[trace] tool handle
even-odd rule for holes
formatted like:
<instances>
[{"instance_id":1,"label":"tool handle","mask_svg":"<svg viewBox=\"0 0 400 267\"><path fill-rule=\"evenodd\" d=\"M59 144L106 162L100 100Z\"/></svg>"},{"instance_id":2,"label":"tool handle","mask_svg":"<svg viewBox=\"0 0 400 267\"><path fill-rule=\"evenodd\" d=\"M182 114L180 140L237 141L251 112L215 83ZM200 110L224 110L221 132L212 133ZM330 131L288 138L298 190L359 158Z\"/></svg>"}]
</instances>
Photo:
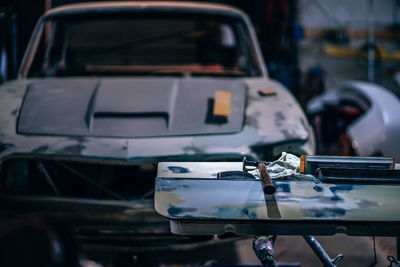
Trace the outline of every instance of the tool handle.
<instances>
[{"instance_id":1,"label":"tool handle","mask_svg":"<svg viewBox=\"0 0 400 267\"><path fill-rule=\"evenodd\" d=\"M270 195L275 193L276 191L276 189L272 182L271 178L267 172L265 163L258 163L258 168L260 172L261 179L264 193Z\"/></svg>"}]
</instances>

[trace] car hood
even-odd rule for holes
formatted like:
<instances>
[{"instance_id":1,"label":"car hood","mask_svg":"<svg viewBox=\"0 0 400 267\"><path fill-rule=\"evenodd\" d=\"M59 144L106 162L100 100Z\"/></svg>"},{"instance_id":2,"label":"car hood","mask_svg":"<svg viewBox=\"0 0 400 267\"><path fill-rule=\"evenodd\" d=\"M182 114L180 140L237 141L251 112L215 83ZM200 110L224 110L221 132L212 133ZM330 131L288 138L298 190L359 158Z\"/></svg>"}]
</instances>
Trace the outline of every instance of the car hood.
<instances>
[{"instance_id":1,"label":"car hood","mask_svg":"<svg viewBox=\"0 0 400 267\"><path fill-rule=\"evenodd\" d=\"M190 80L169 78L161 79L132 78L120 79L77 79L59 81L55 80L35 81L30 84L26 92L20 113L17 128L18 132L24 134L119 137L143 137L233 133L238 132L242 129L245 109L246 91L246 85L240 81L207 79L201 80ZM212 120L213 100L216 90L227 91L231 92L230 115L226 122L220 122Z\"/></svg>"}]
</instances>

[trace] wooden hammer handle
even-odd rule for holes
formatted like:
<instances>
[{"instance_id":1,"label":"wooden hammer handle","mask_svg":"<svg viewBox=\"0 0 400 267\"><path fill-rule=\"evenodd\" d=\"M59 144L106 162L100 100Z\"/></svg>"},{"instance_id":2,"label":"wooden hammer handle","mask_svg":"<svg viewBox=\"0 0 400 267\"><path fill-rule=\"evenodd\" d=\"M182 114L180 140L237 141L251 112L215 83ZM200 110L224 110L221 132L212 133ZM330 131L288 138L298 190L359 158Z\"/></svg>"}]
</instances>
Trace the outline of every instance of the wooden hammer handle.
<instances>
[{"instance_id":1,"label":"wooden hammer handle","mask_svg":"<svg viewBox=\"0 0 400 267\"><path fill-rule=\"evenodd\" d=\"M266 166L264 163L258 163L258 168L260 172L261 179L264 193L270 195L275 193L276 192L276 188L275 188L269 175L267 171Z\"/></svg>"}]
</instances>

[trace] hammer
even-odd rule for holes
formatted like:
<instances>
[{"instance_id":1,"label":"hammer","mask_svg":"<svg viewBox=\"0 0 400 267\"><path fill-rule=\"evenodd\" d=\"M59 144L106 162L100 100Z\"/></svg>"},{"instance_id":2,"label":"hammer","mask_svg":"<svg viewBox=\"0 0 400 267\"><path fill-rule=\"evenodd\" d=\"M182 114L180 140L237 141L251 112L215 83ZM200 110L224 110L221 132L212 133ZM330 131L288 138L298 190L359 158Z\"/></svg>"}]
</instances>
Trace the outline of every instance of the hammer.
<instances>
[{"instance_id":1,"label":"hammer","mask_svg":"<svg viewBox=\"0 0 400 267\"><path fill-rule=\"evenodd\" d=\"M253 161L247 160L245 156L243 159L243 170L245 171L249 169L245 168L248 166L257 167L260 173L263 189L264 193L270 195L274 194L276 191L276 189L273 184L271 178L268 173L266 167L266 162L264 161Z\"/></svg>"}]
</instances>

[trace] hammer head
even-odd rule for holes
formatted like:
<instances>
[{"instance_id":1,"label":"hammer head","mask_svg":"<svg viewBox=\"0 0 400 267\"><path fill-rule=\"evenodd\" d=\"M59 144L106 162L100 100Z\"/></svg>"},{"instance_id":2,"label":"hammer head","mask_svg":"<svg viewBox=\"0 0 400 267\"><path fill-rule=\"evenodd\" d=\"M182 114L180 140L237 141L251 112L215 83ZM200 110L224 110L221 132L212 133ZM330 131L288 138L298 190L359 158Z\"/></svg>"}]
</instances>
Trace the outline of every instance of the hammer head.
<instances>
[{"instance_id":1,"label":"hammer head","mask_svg":"<svg viewBox=\"0 0 400 267\"><path fill-rule=\"evenodd\" d=\"M243 171L253 170L253 169L257 168L259 163L261 163L261 161L255 161L247 160L247 158L245 157L243 157ZM252 167L253 168L248 168L248 167Z\"/></svg>"}]
</instances>

